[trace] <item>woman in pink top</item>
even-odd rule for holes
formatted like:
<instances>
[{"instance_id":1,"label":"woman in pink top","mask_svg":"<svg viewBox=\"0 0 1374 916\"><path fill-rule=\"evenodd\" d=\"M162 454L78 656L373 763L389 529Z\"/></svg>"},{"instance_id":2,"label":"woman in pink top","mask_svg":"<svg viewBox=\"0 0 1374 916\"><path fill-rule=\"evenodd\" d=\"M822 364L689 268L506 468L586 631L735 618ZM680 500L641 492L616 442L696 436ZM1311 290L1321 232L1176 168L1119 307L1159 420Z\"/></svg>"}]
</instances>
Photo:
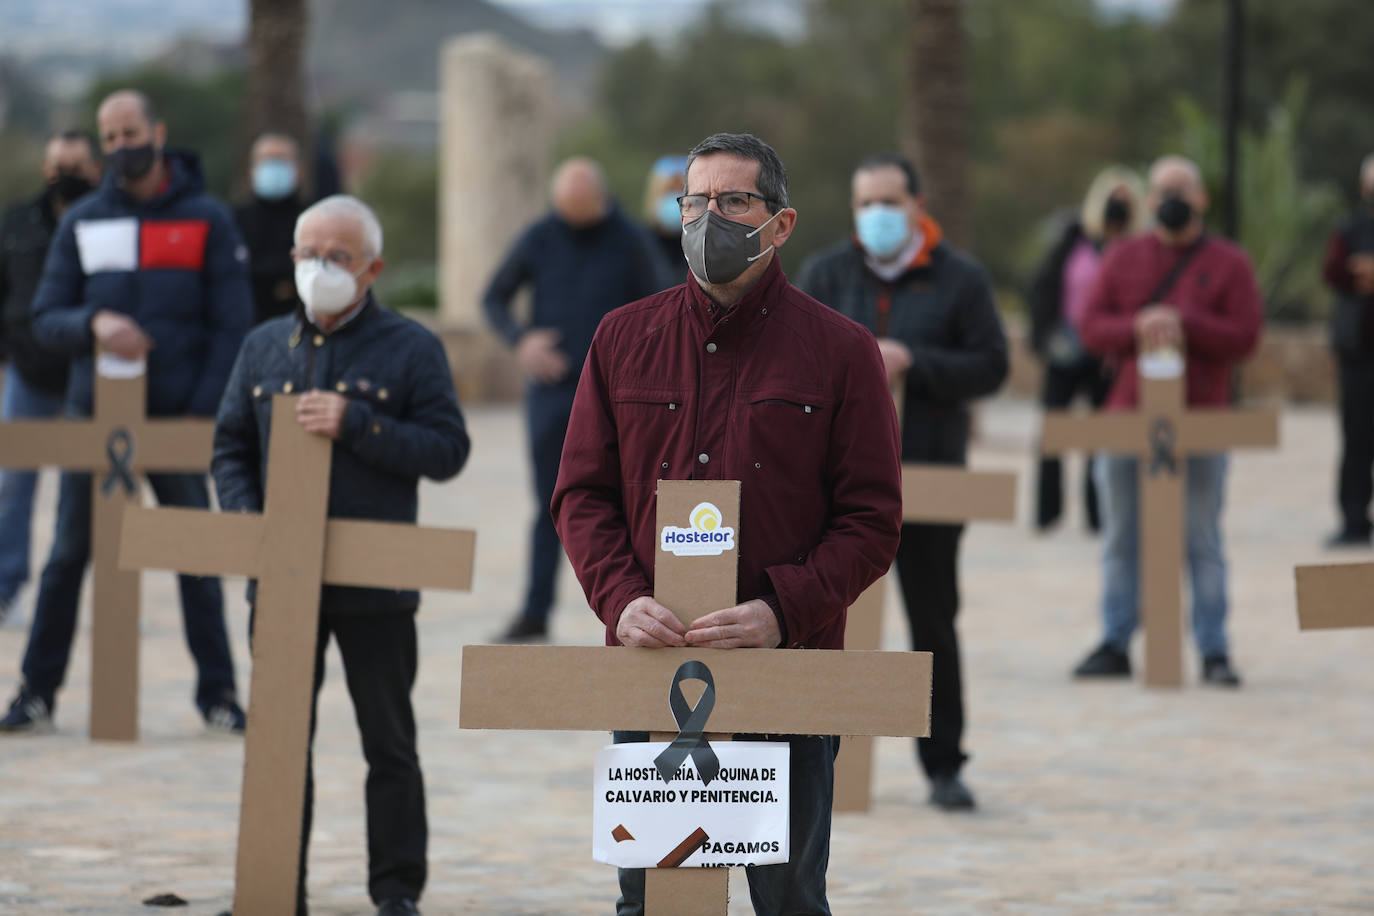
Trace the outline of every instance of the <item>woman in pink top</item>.
<instances>
[{"instance_id":1,"label":"woman in pink top","mask_svg":"<svg viewBox=\"0 0 1374 916\"><path fill-rule=\"evenodd\" d=\"M1070 406L1080 394L1086 396L1094 409L1101 406L1111 386L1111 371L1083 348L1074 327L1081 318L1100 267L1103 251L1111 242L1140 230L1146 223L1141 180L1134 171L1115 165L1102 170L1090 185L1077 218L1071 221L1037 272L1027 296L1031 322L1031 347L1045 364L1040 402L1044 408L1061 409ZM1062 470L1059 458L1043 458L1038 468L1036 522L1039 531L1054 526L1062 511ZM1087 522L1091 531L1099 528L1096 496L1089 468L1085 473L1084 485Z\"/></svg>"}]
</instances>

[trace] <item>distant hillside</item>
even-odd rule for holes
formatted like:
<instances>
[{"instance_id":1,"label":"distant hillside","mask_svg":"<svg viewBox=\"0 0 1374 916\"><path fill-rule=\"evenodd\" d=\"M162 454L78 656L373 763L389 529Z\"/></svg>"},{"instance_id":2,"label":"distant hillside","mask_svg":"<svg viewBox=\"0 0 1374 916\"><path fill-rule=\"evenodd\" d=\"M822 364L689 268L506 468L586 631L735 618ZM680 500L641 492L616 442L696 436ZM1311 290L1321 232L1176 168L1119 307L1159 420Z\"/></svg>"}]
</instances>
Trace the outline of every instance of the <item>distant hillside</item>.
<instances>
[{"instance_id":1,"label":"distant hillside","mask_svg":"<svg viewBox=\"0 0 1374 916\"><path fill-rule=\"evenodd\" d=\"M483 0L394 0L390 4L370 0L311 0L310 44L308 58L311 92L324 105L346 98L374 99L402 90L437 90L439 52L445 41L458 34L475 31L495 31L512 44L550 60L561 89L575 100L589 95L597 69L608 52L588 30L545 30Z\"/></svg>"}]
</instances>

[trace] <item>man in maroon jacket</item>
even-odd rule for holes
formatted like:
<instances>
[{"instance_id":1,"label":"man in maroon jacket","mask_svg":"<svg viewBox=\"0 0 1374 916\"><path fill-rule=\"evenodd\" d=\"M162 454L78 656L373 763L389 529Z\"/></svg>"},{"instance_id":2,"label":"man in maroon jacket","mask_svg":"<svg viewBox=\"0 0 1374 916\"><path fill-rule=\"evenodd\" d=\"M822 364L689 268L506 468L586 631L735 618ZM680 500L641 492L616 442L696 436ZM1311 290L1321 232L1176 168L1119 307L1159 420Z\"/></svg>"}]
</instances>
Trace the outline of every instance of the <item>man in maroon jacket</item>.
<instances>
[{"instance_id":1,"label":"man in maroon jacket","mask_svg":"<svg viewBox=\"0 0 1374 916\"><path fill-rule=\"evenodd\" d=\"M1087 349L1120 366L1105 409L1131 409L1138 403L1137 356L1174 350L1184 358L1188 406L1225 407L1231 403L1231 380L1238 363L1256 347L1263 320L1262 304L1250 260L1236 244L1205 234L1203 219L1209 201L1197 165L1182 157L1168 156L1151 167L1148 204L1157 216L1153 231L1116 245L1108 252L1078 330ZM1103 643L1074 670L1077 677L1125 677L1131 675L1128 646L1138 620L1139 575L1137 462L1133 456L1111 455L1098 462L1095 473L1103 504ZM1189 456L1186 467L1186 550L1193 601L1193 628L1206 683L1235 687L1241 682L1230 663L1225 627L1227 610L1226 573L1220 526L1227 458L1225 454Z\"/></svg>"},{"instance_id":2,"label":"man in maroon jacket","mask_svg":"<svg viewBox=\"0 0 1374 916\"><path fill-rule=\"evenodd\" d=\"M689 155L682 208L684 250L691 272L684 284L618 309L602 320L581 375L551 508L557 529L593 610L605 622L607 645L842 649L847 606L891 566L901 525L899 442L895 413L875 340L863 327L810 298L787 281L775 254L795 226L796 211L788 207L785 169L771 147L751 135L716 134L696 146ZM658 479L737 479L742 481L737 605L712 612L688 627L652 597L656 539L655 492ZM751 893L757 913L826 914L825 881L837 737L791 737L791 862L748 869ZM618 916L643 913L643 870L622 870ZM617 733L617 740L647 740L643 733Z\"/></svg>"}]
</instances>

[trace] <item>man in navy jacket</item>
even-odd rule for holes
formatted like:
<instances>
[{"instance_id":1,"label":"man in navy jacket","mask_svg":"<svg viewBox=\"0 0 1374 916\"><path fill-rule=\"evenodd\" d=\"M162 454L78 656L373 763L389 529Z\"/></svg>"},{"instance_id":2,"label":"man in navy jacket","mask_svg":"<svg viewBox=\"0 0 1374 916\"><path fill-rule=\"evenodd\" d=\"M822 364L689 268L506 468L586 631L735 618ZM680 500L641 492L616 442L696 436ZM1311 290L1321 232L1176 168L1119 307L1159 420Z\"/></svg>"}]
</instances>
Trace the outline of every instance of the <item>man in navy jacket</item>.
<instances>
[{"instance_id":1,"label":"man in navy jacket","mask_svg":"<svg viewBox=\"0 0 1374 916\"><path fill-rule=\"evenodd\" d=\"M601 318L613 309L659 291L662 272L661 260L647 234L621 211L609 197L601 169L590 159L573 158L560 165L551 181L552 212L529 226L518 238L493 277L482 301L488 321L513 349L528 378L526 404L529 441L534 475L536 516L532 531L529 582L523 605L500 638L509 641L544 639L554 597L560 545L549 510L580 372ZM511 314L511 303L517 291L528 283L532 296L530 320L522 327Z\"/></svg>"},{"instance_id":2,"label":"man in navy jacket","mask_svg":"<svg viewBox=\"0 0 1374 916\"><path fill-rule=\"evenodd\" d=\"M333 439L329 492L329 516L415 523L420 476L441 480L457 475L468 457L469 443L443 346L433 333L376 303L370 286L382 269L382 231L372 211L355 198L335 194L304 210L295 228L295 282L304 310L265 322L250 333L237 360L217 420L212 470L223 511L262 511L274 394L301 392L295 418L308 432ZM367 762L368 888L380 916L413 916L426 879L427 816L410 693L417 673L418 651L415 617L420 595L410 590L325 586L321 593L314 670L314 697L323 684L325 655L331 636L338 644ZM308 761L298 889L298 916L306 913L306 852L312 819L313 779Z\"/></svg>"},{"instance_id":3,"label":"man in navy jacket","mask_svg":"<svg viewBox=\"0 0 1374 916\"><path fill-rule=\"evenodd\" d=\"M71 417L92 412L96 344L123 360L147 360L147 412L153 416L213 416L253 312L244 248L227 209L207 194L195 154L166 149L166 129L143 94L125 89L106 98L98 110L98 133L108 167L101 187L68 209L58 226L32 306L34 336L43 347L72 357L65 410ZM51 730L55 693L63 682L74 634L81 585L90 552L91 488L89 473L62 474L56 536L41 578L19 692L0 724L0 732ZM186 639L199 671L194 700L209 728L241 734L245 719L238 703L218 578L181 575L179 580ZM148 474L159 503L206 509L210 507L204 474Z\"/></svg>"}]
</instances>

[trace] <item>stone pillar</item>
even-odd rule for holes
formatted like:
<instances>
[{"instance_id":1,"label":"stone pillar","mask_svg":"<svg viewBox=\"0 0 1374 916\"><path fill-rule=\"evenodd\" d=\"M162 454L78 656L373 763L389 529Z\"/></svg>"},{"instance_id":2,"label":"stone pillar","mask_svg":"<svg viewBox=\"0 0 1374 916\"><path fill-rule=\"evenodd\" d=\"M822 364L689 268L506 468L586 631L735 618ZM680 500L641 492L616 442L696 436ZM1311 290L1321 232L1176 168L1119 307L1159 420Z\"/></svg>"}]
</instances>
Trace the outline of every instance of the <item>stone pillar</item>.
<instances>
[{"instance_id":1,"label":"stone pillar","mask_svg":"<svg viewBox=\"0 0 1374 916\"><path fill-rule=\"evenodd\" d=\"M503 343L489 332L481 312L480 296L516 234L546 210L550 152L557 121L554 88L550 68L543 60L516 49L491 33L472 33L452 39L442 47L440 69L439 321L454 367L460 401L513 398L519 389L519 376Z\"/></svg>"}]
</instances>

